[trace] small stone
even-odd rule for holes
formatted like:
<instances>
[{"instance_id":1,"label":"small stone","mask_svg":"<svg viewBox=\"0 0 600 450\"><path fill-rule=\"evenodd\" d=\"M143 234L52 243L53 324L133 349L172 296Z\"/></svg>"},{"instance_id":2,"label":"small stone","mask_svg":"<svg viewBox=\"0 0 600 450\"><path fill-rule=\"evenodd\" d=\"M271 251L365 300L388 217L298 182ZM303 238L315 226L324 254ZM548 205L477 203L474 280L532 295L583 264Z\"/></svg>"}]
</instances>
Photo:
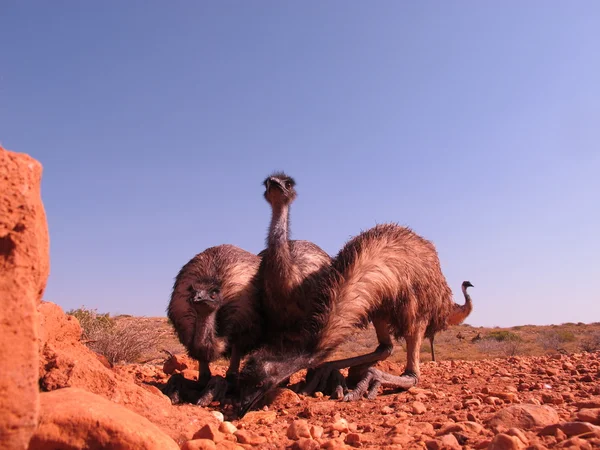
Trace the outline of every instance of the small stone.
<instances>
[{"instance_id":1,"label":"small stone","mask_svg":"<svg viewBox=\"0 0 600 450\"><path fill-rule=\"evenodd\" d=\"M212 414L216 417L219 422L223 422L224 420L224 416L221 412L217 411L211 411Z\"/></svg>"},{"instance_id":2,"label":"small stone","mask_svg":"<svg viewBox=\"0 0 600 450\"><path fill-rule=\"evenodd\" d=\"M522 404L508 407L499 411L487 421L488 427L493 428L499 426L503 426L507 428L514 428L528 429L553 424L559 421L559 417L556 411L550 407L546 406L541 406Z\"/></svg>"},{"instance_id":3,"label":"small stone","mask_svg":"<svg viewBox=\"0 0 600 450\"><path fill-rule=\"evenodd\" d=\"M245 450L244 447L233 442L231 441L226 440L219 442L216 446L216 450Z\"/></svg>"},{"instance_id":4,"label":"small stone","mask_svg":"<svg viewBox=\"0 0 600 450\"><path fill-rule=\"evenodd\" d=\"M493 396L489 396L484 399L485 404L494 405L501 404L503 403L501 399L497 397Z\"/></svg>"},{"instance_id":5,"label":"small stone","mask_svg":"<svg viewBox=\"0 0 600 450\"><path fill-rule=\"evenodd\" d=\"M417 433L425 434L431 436L435 434L434 428L432 424L427 422L413 422L415 423L411 424L410 429L414 432L411 434L419 434Z\"/></svg>"},{"instance_id":6,"label":"small stone","mask_svg":"<svg viewBox=\"0 0 600 450\"><path fill-rule=\"evenodd\" d=\"M586 433L592 433L596 431L600 431L600 427L591 424L586 422L561 422L561 423L549 425L540 430L538 434L540 436L556 436L557 430L562 431L565 435L569 437Z\"/></svg>"},{"instance_id":7,"label":"small stone","mask_svg":"<svg viewBox=\"0 0 600 450\"><path fill-rule=\"evenodd\" d=\"M272 424L276 420L277 416L276 411L251 411L245 415L242 419L242 423L268 424Z\"/></svg>"},{"instance_id":8,"label":"small stone","mask_svg":"<svg viewBox=\"0 0 600 450\"><path fill-rule=\"evenodd\" d=\"M426 448L429 450L442 450L443 446L441 442L442 441L435 439L437 440L429 440L425 442Z\"/></svg>"},{"instance_id":9,"label":"small stone","mask_svg":"<svg viewBox=\"0 0 600 450\"><path fill-rule=\"evenodd\" d=\"M224 436L213 424L207 424L204 426L193 435L193 440L200 439L207 439L211 440L216 443L218 443L224 440Z\"/></svg>"},{"instance_id":10,"label":"small stone","mask_svg":"<svg viewBox=\"0 0 600 450\"><path fill-rule=\"evenodd\" d=\"M256 434L246 430L239 430L234 433L239 443L244 444L255 446L263 444L267 442L267 438Z\"/></svg>"},{"instance_id":11,"label":"small stone","mask_svg":"<svg viewBox=\"0 0 600 450\"><path fill-rule=\"evenodd\" d=\"M567 439L567 435L559 428L557 428L554 435L556 438L557 442L559 442L563 441Z\"/></svg>"},{"instance_id":12,"label":"small stone","mask_svg":"<svg viewBox=\"0 0 600 450\"><path fill-rule=\"evenodd\" d=\"M600 427L584 422L565 422L560 424L560 429L569 437L586 433L600 432Z\"/></svg>"},{"instance_id":13,"label":"small stone","mask_svg":"<svg viewBox=\"0 0 600 450\"><path fill-rule=\"evenodd\" d=\"M399 445L404 447L408 444L413 441L413 437L412 436L407 434L405 434L401 435L393 436L389 441L393 444Z\"/></svg>"},{"instance_id":14,"label":"small stone","mask_svg":"<svg viewBox=\"0 0 600 450\"><path fill-rule=\"evenodd\" d=\"M181 450L216 450L216 444L212 441L208 439L196 439L185 442L181 448Z\"/></svg>"},{"instance_id":15,"label":"small stone","mask_svg":"<svg viewBox=\"0 0 600 450\"><path fill-rule=\"evenodd\" d=\"M311 435L313 439L320 439L322 436L324 431L323 427L315 425L312 425L310 428L310 435Z\"/></svg>"},{"instance_id":16,"label":"small stone","mask_svg":"<svg viewBox=\"0 0 600 450\"><path fill-rule=\"evenodd\" d=\"M464 401L463 403L463 407L466 408L472 406L476 407L481 406L481 402L479 399L475 398L471 399L469 399Z\"/></svg>"},{"instance_id":17,"label":"small stone","mask_svg":"<svg viewBox=\"0 0 600 450\"><path fill-rule=\"evenodd\" d=\"M392 414L394 411L394 409L388 406L384 406L381 410L381 413L385 415L390 414Z\"/></svg>"},{"instance_id":18,"label":"small stone","mask_svg":"<svg viewBox=\"0 0 600 450\"><path fill-rule=\"evenodd\" d=\"M344 441L345 443L354 447L360 447L361 445L361 436L357 433L351 433L346 436L346 437Z\"/></svg>"},{"instance_id":19,"label":"small stone","mask_svg":"<svg viewBox=\"0 0 600 450\"><path fill-rule=\"evenodd\" d=\"M220 424L219 429L222 433L229 434L233 434L238 430L237 427L230 422L229 421L225 421Z\"/></svg>"},{"instance_id":20,"label":"small stone","mask_svg":"<svg viewBox=\"0 0 600 450\"><path fill-rule=\"evenodd\" d=\"M475 434L480 434L483 430L483 426L476 422L472 421L466 421L461 423L465 431Z\"/></svg>"},{"instance_id":21,"label":"small stone","mask_svg":"<svg viewBox=\"0 0 600 450\"><path fill-rule=\"evenodd\" d=\"M213 441L206 439L195 439L197 440L192 440L185 442L181 448L181 450L216 450L216 445Z\"/></svg>"},{"instance_id":22,"label":"small stone","mask_svg":"<svg viewBox=\"0 0 600 450\"><path fill-rule=\"evenodd\" d=\"M325 449L334 450L341 450L346 449L348 448L344 442L340 439L338 438L337 438L329 440L321 445L321 448Z\"/></svg>"},{"instance_id":23,"label":"small stone","mask_svg":"<svg viewBox=\"0 0 600 450\"><path fill-rule=\"evenodd\" d=\"M591 423L595 425L600 425L600 408L585 408L580 410L577 414L577 418L579 421Z\"/></svg>"},{"instance_id":24,"label":"small stone","mask_svg":"<svg viewBox=\"0 0 600 450\"><path fill-rule=\"evenodd\" d=\"M518 437L507 435L509 434L500 433L495 436L488 447L488 450L520 450L526 447L523 444Z\"/></svg>"},{"instance_id":25,"label":"small stone","mask_svg":"<svg viewBox=\"0 0 600 450\"><path fill-rule=\"evenodd\" d=\"M321 448L320 444L317 441L310 439L305 438L301 438L292 445L291 449L294 450L317 450Z\"/></svg>"},{"instance_id":26,"label":"small stone","mask_svg":"<svg viewBox=\"0 0 600 450\"><path fill-rule=\"evenodd\" d=\"M182 371L188 368L188 363L189 359L184 355L171 355L165 362L163 366L163 373L170 375L177 371Z\"/></svg>"},{"instance_id":27,"label":"small stone","mask_svg":"<svg viewBox=\"0 0 600 450\"><path fill-rule=\"evenodd\" d=\"M413 414L417 414L417 415L425 413L427 410L426 406L421 402L417 401L413 401L411 405L411 409L413 413Z\"/></svg>"},{"instance_id":28,"label":"small stone","mask_svg":"<svg viewBox=\"0 0 600 450\"><path fill-rule=\"evenodd\" d=\"M458 449L462 448L461 447L456 438L453 434L447 434L443 436L442 436L440 440L442 444L445 448Z\"/></svg>"},{"instance_id":29,"label":"small stone","mask_svg":"<svg viewBox=\"0 0 600 450\"><path fill-rule=\"evenodd\" d=\"M447 424L446 424L436 432L437 437L438 436L442 436L451 433L456 432L460 432L464 431L464 429L462 425L457 423L453 423L451 422Z\"/></svg>"},{"instance_id":30,"label":"small stone","mask_svg":"<svg viewBox=\"0 0 600 450\"><path fill-rule=\"evenodd\" d=\"M301 438L311 438L311 434L310 431L309 426L306 420L300 419L296 420L289 426L286 434L289 439L293 440L297 440Z\"/></svg>"},{"instance_id":31,"label":"small stone","mask_svg":"<svg viewBox=\"0 0 600 450\"><path fill-rule=\"evenodd\" d=\"M516 437L525 445L529 445L529 440L525 435L523 431L518 428L512 428L509 429L506 433L507 434Z\"/></svg>"},{"instance_id":32,"label":"small stone","mask_svg":"<svg viewBox=\"0 0 600 450\"><path fill-rule=\"evenodd\" d=\"M554 404L558 405L564 403L564 399L563 398L560 394L556 393L543 393L542 396L542 402L545 404Z\"/></svg>"},{"instance_id":33,"label":"small stone","mask_svg":"<svg viewBox=\"0 0 600 450\"><path fill-rule=\"evenodd\" d=\"M342 432L347 433L349 430L348 423L345 418L340 418L330 426L330 429L342 433Z\"/></svg>"},{"instance_id":34,"label":"small stone","mask_svg":"<svg viewBox=\"0 0 600 450\"><path fill-rule=\"evenodd\" d=\"M301 403L300 397L294 392L289 389L285 388L278 388L273 391L266 397L265 402L270 405L271 408L280 409L289 408L293 406Z\"/></svg>"}]
</instances>

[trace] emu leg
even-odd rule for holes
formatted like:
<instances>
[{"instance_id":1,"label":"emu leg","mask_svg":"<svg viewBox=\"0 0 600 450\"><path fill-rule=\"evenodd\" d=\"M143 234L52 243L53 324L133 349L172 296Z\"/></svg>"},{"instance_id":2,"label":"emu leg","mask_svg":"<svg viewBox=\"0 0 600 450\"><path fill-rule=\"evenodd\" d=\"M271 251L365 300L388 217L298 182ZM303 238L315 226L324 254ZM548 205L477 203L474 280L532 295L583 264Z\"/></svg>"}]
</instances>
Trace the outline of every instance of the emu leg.
<instances>
[{"instance_id":1,"label":"emu leg","mask_svg":"<svg viewBox=\"0 0 600 450\"><path fill-rule=\"evenodd\" d=\"M232 346L231 351L230 363L226 373L226 377L216 376L212 377L206 386L196 404L200 406L206 406L214 401L218 401L224 403L227 395L235 395L238 388L238 377L240 361L240 353L237 346Z\"/></svg>"},{"instance_id":2,"label":"emu leg","mask_svg":"<svg viewBox=\"0 0 600 450\"><path fill-rule=\"evenodd\" d=\"M163 393L171 399L172 404L187 403L196 403L197 400L200 394L207 386L211 378L209 363L201 360L199 363L199 374L198 381L189 380L180 374L175 374L170 377L166 385L163 389Z\"/></svg>"},{"instance_id":3,"label":"emu leg","mask_svg":"<svg viewBox=\"0 0 600 450\"><path fill-rule=\"evenodd\" d=\"M199 360L199 375L197 383L200 390L205 389L208 384L210 380L212 375L210 370L209 361Z\"/></svg>"},{"instance_id":4,"label":"emu leg","mask_svg":"<svg viewBox=\"0 0 600 450\"><path fill-rule=\"evenodd\" d=\"M174 374L169 379L166 385L162 390L163 393L170 398L172 404L189 403L196 403L202 392L197 381L187 379L181 374Z\"/></svg>"},{"instance_id":5,"label":"emu leg","mask_svg":"<svg viewBox=\"0 0 600 450\"><path fill-rule=\"evenodd\" d=\"M405 337L407 346L407 363L404 373L400 376L391 375L369 366L365 364L358 366L351 367L349 375L349 378L358 378L359 380L354 390L344 396L343 401L356 401L366 394L369 399L374 399L377 395L380 386L402 389L406 390L414 386L418 383L420 372L420 348L422 341L424 330L420 327L416 327L416 332L410 335Z\"/></svg>"},{"instance_id":6,"label":"emu leg","mask_svg":"<svg viewBox=\"0 0 600 450\"><path fill-rule=\"evenodd\" d=\"M226 379L229 387L228 391L234 392L238 388L238 383L239 367L241 358L240 353L237 346L233 345L231 349L231 353L230 362L228 369L226 373Z\"/></svg>"},{"instance_id":7,"label":"emu leg","mask_svg":"<svg viewBox=\"0 0 600 450\"><path fill-rule=\"evenodd\" d=\"M433 335L428 339L430 340L431 356L431 360L435 362L434 344L434 335Z\"/></svg>"},{"instance_id":8,"label":"emu leg","mask_svg":"<svg viewBox=\"0 0 600 450\"><path fill-rule=\"evenodd\" d=\"M393 345L389 331L388 323L384 320L376 318L372 320L376 331L379 344L375 351L364 355L333 361L327 362L314 369L314 374L309 382L307 375L307 383L300 393L313 393L319 390L323 390L327 384L339 379L341 376L338 369L357 366L363 367L368 367L379 361L387 359L393 353ZM346 391L346 386L339 382L334 386L335 398L340 398L338 395Z\"/></svg>"},{"instance_id":9,"label":"emu leg","mask_svg":"<svg viewBox=\"0 0 600 450\"><path fill-rule=\"evenodd\" d=\"M197 401L196 400L196 404L200 406L207 406L214 401L222 402L223 401L228 390L229 384L225 378L221 376L217 375L212 377L204 390Z\"/></svg>"}]
</instances>

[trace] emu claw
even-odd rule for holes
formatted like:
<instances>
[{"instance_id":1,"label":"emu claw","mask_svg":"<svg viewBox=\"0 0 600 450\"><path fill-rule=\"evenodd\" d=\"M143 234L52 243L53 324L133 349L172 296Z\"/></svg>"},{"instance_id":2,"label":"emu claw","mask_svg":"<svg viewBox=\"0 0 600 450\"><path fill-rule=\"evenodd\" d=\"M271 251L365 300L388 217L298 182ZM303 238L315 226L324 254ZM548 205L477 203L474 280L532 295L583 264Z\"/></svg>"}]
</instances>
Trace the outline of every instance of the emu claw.
<instances>
[{"instance_id":1,"label":"emu claw","mask_svg":"<svg viewBox=\"0 0 600 450\"><path fill-rule=\"evenodd\" d=\"M172 404L189 403L194 403L198 397L198 394L201 389L196 381L186 379L182 374L174 374L169 379L166 384L162 389L162 393L170 398Z\"/></svg>"},{"instance_id":2,"label":"emu claw","mask_svg":"<svg viewBox=\"0 0 600 450\"><path fill-rule=\"evenodd\" d=\"M361 399L364 395L370 400L376 399L380 386L402 389L408 389L414 386L418 383L418 375L407 371L400 376L395 376L384 372L373 367L369 368L358 373L351 374L348 376L357 376L360 378L353 391L346 394L342 400L346 402L355 401Z\"/></svg>"},{"instance_id":3,"label":"emu claw","mask_svg":"<svg viewBox=\"0 0 600 450\"><path fill-rule=\"evenodd\" d=\"M338 369L333 368L326 363L315 369L311 369L307 372L305 385L300 391L301 394L308 395L314 394L316 392L321 392L330 396L331 399L340 399L347 391L345 379Z\"/></svg>"},{"instance_id":4,"label":"emu claw","mask_svg":"<svg viewBox=\"0 0 600 450\"><path fill-rule=\"evenodd\" d=\"M222 402L223 401L228 390L230 384L226 379L221 376L216 375L212 377L203 391L200 397L196 402L197 405L202 406L207 406L214 401Z\"/></svg>"}]
</instances>

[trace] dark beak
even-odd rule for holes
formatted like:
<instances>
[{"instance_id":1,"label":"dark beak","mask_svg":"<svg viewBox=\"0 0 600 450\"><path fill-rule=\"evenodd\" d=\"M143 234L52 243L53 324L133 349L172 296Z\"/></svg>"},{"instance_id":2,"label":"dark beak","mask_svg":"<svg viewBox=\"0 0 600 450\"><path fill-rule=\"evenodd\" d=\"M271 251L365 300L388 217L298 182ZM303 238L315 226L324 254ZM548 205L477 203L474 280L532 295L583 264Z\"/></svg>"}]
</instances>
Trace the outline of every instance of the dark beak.
<instances>
[{"instance_id":1,"label":"dark beak","mask_svg":"<svg viewBox=\"0 0 600 450\"><path fill-rule=\"evenodd\" d=\"M239 407L237 414L238 419L243 418L250 410L256 406L265 395L268 391L257 390L259 391L253 393L242 401Z\"/></svg>"},{"instance_id":2,"label":"dark beak","mask_svg":"<svg viewBox=\"0 0 600 450\"><path fill-rule=\"evenodd\" d=\"M270 188L276 187L285 192L285 189L280 180L276 178L272 177L266 180L266 190L268 191L272 189Z\"/></svg>"}]
</instances>

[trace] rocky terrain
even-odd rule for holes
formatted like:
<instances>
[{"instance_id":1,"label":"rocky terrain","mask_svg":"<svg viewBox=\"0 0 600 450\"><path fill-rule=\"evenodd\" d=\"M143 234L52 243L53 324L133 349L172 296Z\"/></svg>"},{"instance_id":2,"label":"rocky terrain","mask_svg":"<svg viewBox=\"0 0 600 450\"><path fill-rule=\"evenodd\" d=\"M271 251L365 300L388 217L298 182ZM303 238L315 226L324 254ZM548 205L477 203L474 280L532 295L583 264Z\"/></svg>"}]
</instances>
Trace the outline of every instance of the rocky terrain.
<instances>
[{"instance_id":1,"label":"rocky terrain","mask_svg":"<svg viewBox=\"0 0 600 450\"><path fill-rule=\"evenodd\" d=\"M13 153L0 148L0 291L2 295L0 339L0 441L5 449L78 449L82 448L197 449L290 448L294 449L345 448L422 449L495 449L600 448L600 354L596 352L567 352L538 356L513 356L482 360L446 360L433 363L424 358L420 385L405 392L383 392L376 400L342 404L321 395L301 397L289 389L279 389L261 409L249 413L241 420L234 420L228 409L215 404L206 409L192 405L172 405L160 389L172 374L180 373L191 380L197 377L197 364L181 354L144 364L112 364L83 344L81 324L55 304L42 301L49 265L47 225L40 194L41 165L26 155ZM379 363L379 368L400 375L403 366L394 360ZM224 374L226 366L216 363L214 372ZM292 377L292 384L302 380L302 372Z\"/></svg>"}]
</instances>

